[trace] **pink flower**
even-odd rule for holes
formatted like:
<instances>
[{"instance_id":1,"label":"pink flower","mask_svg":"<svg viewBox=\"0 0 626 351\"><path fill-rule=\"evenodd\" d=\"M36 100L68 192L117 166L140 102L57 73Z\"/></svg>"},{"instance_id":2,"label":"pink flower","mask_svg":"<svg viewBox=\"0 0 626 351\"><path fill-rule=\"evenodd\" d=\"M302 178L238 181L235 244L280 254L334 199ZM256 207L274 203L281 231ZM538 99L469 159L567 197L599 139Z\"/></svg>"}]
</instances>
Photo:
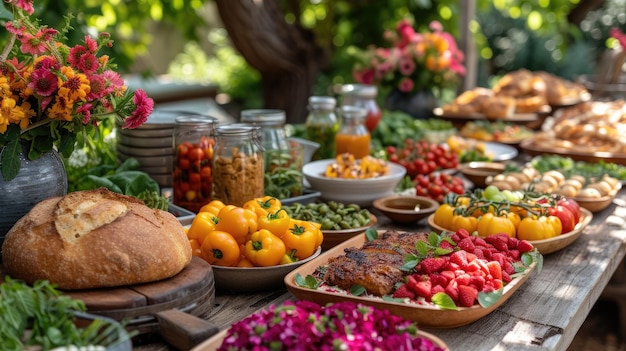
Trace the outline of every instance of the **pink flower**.
<instances>
[{"instance_id":1,"label":"pink flower","mask_svg":"<svg viewBox=\"0 0 626 351\"><path fill-rule=\"evenodd\" d=\"M398 67L399 70L402 75L407 76L411 75L414 71L416 67L415 61L409 57L404 57L400 59L400 61Z\"/></svg>"},{"instance_id":2,"label":"pink flower","mask_svg":"<svg viewBox=\"0 0 626 351\"><path fill-rule=\"evenodd\" d=\"M88 52L81 55L76 66L79 70L85 73L95 73L100 67L98 59L94 54Z\"/></svg>"},{"instance_id":3,"label":"pink flower","mask_svg":"<svg viewBox=\"0 0 626 351\"><path fill-rule=\"evenodd\" d=\"M25 11L30 15L34 14L33 0L17 0L15 3L15 5ZM9 3L12 1L4 1Z\"/></svg>"},{"instance_id":4,"label":"pink flower","mask_svg":"<svg viewBox=\"0 0 626 351\"><path fill-rule=\"evenodd\" d=\"M414 83L412 79L408 78L402 78L398 84L398 89L402 92L410 92L412 91L414 87Z\"/></svg>"},{"instance_id":5,"label":"pink flower","mask_svg":"<svg viewBox=\"0 0 626 351\"><path fill-rule=\"evenodd\" d=\"M154 103L152 99L148 97L146 91L139 89L135 91L133 98L133 103L135 104L136 108L126 120L124 121L123 128L127 128L131 129L136 128L142 125L147 119L152 112L154 105Z\"/></svg>"},{"instance_id":6,"label":"pink flower","mask_svg":"<svg viewBox=\"0 0 626 351\"><path fill-rule=\"evenodd\" d=\"M87 35L84 39L86 47L88 48L91 53L96 53L98 50L98 44L92 37Z\"/></svg>"},{"instance_id":7,"label":"pink flower","mask_svg":"<svg viewBox=\"0 0 626 351\"><path fill-rule=\"evenodd\" d=\"M412 40L415 35L415 31L411 24L408 20L401 20L397 25L396 29L400 36L399 41L396 46L401 49L407 46Z\"/></svg>"},{"instance_id":8,"label":"pink flower","mask_svg":"<svg viewBox=\"0 0 626 351\"><path fill-rule=\"evenodd\" d=\"M611 37L617 39L621 47L626 50L626 34L622 33L619 28L613 27L615 28L611 28L610 33Z\"/></svg>"},{"instance_id":9,"label":"pink flower","mask_svg":"<svg viewBox=\"0 0 626 351\"><path fill-rule=\"evenodd\" d=\"M48 43L57 32L55 29L45 28L47 27L41 27L34 36L26 32L22 32L18 37L21 43L21 51L26 54L30 54L35 55L42 54L46 52Z\"/></svg>"},{"instance_id":10,"label":"pink flower","mask_svg":"<svg viewBox=\"0 0 626 351\"><path fill-rule=\"evenodd\" d=\"M92 104L88 103L83 104L77 108L77 113L83 114L83 118L82 122L84 125L88 124L91 118L91 114Z\"/></svg>"},{"instance_id":11,"label":"pink flower","mask_svg":"<svg viewBox=\"0 0 626 351\"><path fill-rule=\"evenodd\" d=\"M41 96L49 96L53 94L57 90L58 86L58 79L56 75L52 73L49 69L41 68L33 71L30 77L30 82L27 86L31 89L37 94Z\"/></svg>"}]
</instances>

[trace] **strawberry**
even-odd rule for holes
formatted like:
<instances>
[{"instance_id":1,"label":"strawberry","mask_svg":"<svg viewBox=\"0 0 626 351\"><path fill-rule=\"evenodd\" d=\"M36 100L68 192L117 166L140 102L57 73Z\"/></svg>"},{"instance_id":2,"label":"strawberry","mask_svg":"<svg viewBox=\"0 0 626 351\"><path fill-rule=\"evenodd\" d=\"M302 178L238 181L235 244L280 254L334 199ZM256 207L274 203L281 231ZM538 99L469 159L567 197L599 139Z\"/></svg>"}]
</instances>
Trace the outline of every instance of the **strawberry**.
<instances>
[{"instance_id":1,"label":"strawberry","mask_svg":"<svg viewBox=\"0 0 626 351\"><path fill-rule=\"evenodd\" d=\"M432 296L431 289L432 291L432 283L428 280L425 281L424 281L416 282L418 283L414 286L413 290L416 294L416 295L420 296L424 298L429 302Z\"/></svg>"},{"instance_id":2,"label":"strawberry","mask_svg":"<svg viewBox=\"0 0 626 351\"><path fill-rule=\"evenodd\" d=\"M520 251L516 249L510 249L508 252L509 257L514 261L519 261L520 255Z\"/></svg>"},{"instance_id":3,"label":"strawberry","mask_svg":"<svg viewBox=\"0 0 626 351\"><path fill-rule=\"evenodd\" d=\"M501 266L498 262L492 261L491 261L486 263L486 265L492 278L501 280L502 278L502 271Z\"/></svg>"},{"instance_id":4,"label":"strawberry","mask_svg":"<svg viewBox=\"0 0 626 351\"><path fill-rule=\"evenodd\" d=\"M532 251L534 248L532 244L526 240L519 240L518 244L517 249L521 253Z\"/></svg>"},{"instance_id":5,"label":"strawberry","mask_svg":"<svg viewBox=\"0 0 626 351\"><path fill-rule=\"evenodd\" d=\"M478 247L487 247L489 246L486 241L482 238L477 236L472 236L471 239L472 237L475 246Z\"/></svg>"},{"instance_id":6,"label":"strawberry","mask_svg":"<svg viewBox=\"0 0 626 351\"><path fill-rule=\"evenodd\" d=\"M460 240L457 244L458 247L463 250L469 252L474 252L475 248L476 248L474 243L470 237L467 237Z\"/></svg>"},{"instance_id":7,"label":"strawberry","mask_svg":"<svg viewBox=\"0 0 626 351\"><path fill-rule=\"evenodd\" d=\"M455 280L455 275L454 271L446 270L442 270L444 271L440 272L440 276L444 277L446 280L446 284L444 285L448 285L454 278Z\"/></svg>"},{"instance_id":8,"label":"strawberry","mask_svg":"<svg viewBox=\"0 0 626 351\"><path fill-rule=\"evenodd\" d=\"M444 240L440 242L439 247L443 249L446 249L453 250L454 248L451 243L445 240Z\"/></svg>"},{"instance_id":9,"label":"strawberry","mask_svg":"<svg viewBox=\"0 0 626 351\"><path fill-rule=\"evenodd\" d=\"M405 298L414 299L415 297L415 293L409 289L408 285L406 284L401 284L396 290L393 294L394 299L395 298Z\"/></svg>"},{"instance_id":10,"label":"strawberry","mask_svg":"<svg viewBox=\"0 0 626 351\"><path fill-rule=\"evenodd\" d=\"M491 244L497 249L504 252L508 251L508 236L504 234L496 234L489 236L485 237L486 242Z\"/></svg>"},{"instance_id":11,"label":"strawberry","mask_svg":"<svg viewBox=\"0 0 626 351\"><path fill-rule=\"evenodd\" d=\"M431 281L434 286L438 285L446 287L450 279L448 279L444 276L441 274L433 273L429 275Z\"/></svg>"},{"instance_id":12,"label":"strawberry","mask_svg":"<svg viewBox=\"0 0 626 351\"><path fill-rule=\"evenodd\" d=\"M514 249L516 249L519 242L519 241L520 240L515 237L508 237L508 240L507 245L509 250Z\"/></svg>"},{"instance_id":13,"label":"strawberry","mask_svg":"<svg viewBox=\"0 0 626 351\"><path fill-rule=\"evenodd\" d=\"M504 283L508 283L511 282L512 278L511 277L506 271L502 271L502 280Z\"/></svg>"},{"instance_id":14,"label":"strawberry","mask_svg":"<svg viewBox=\"0 0 626 351\"><path fill-rule=\"evenodd\" d=\"M470 236L469 232L466 229L462 228L461 228L456 231L456 234L462 239Z\"/></svg>"},{"instance_id":15,"label":"strawberry","mask_svg":"<svg viewBox=\"0 0 626 351\"><path fill-rule=\"evenodd\" d=\"M454 233L451 235L451 239L455 242L457 243L463 239L456 233Z\"/></svg>"},{"instance_id":16,"label":"strawberry","mask_svg":"<svg viewBox=\"0 0 626 351\"><path fill-rule=\"evenodd\" d=\"M443 286L439 285L434 285L431 290L431 294L433 295L440 292L445 292L445 288Z\"/></svg>"},{"instance_id":17,"label":"strawberry","mask_svg":"<svg viewBox=\"0 0 626 351\"><path fill-rule=\"evenodd\" d=\"M469 284L470 286L474 286L478 291L482 291L486 281L485 277L481 275L474 275L470 277L470 281Z\"/></svg>"},{"instance_id":18,"label":"strawberry","mask_svg":"<svg viewBox=\"0 0 626 351\"><path fill-rule=\"evenodd\" d=\"M458 302L459 293L458 288L458 283L454 280L452 280L445 289L445 293L451 297L453 301Z\"/></svg>"},{"instance_id":19,"label":"strawberry","mask_svg":"<svg viewBox=\"0 0 626 351\"><path fill-rule=\"evenodd\" d=\"M447 259L440 257L429 257L422 260L419 265L421 271L427 274L438 272L444 268L447 263Z\"/></svg>"},{"instance_id":20,"label":"strawberry","mask_svg":"<svg viewBox=\"0 0 626 351\"><path fill-rule=\"evenodd\" d=\"M459 296L458 300L461 307L469 307L473 306L476 299L478 295L478 290L470 286L464 285L458 285L458 296Z\"/></svg>"},{"instance_id":21,"label":"strawberry","mask_svg":"<svg viewBox=\"0 0 626 351\"><path fill-rule=\"evenodd\" d=\"M509 274L510 275L515 273L515 268L509 261L505 261L504 265L503 263L502 266L502 270Z\"/></svg>"},{"instance_id":22,"label":"strawberry","mask_svg":"<svg viewBox=\"0 0 626 351\"><path fill-rule=\"evenodd\" d=\"M491 260L498 262L504 269L505 263L506 262L508 262L508 259L506 255L502 253L498 252L497 253L493 253L492 256Z\"/></svg>"},{"instance_id":23,"label":"strawberry","mask_svg":"<svg viewBox=\"0 0 626 351\"><path fill-rule=\"evenodd\" d=\"M483 251L483 249L477 247L477 248L474 249L473 254L476 255L477 259L485 259L485 255Z\"/></svg>"},{"instance_id":24,"label":"strawberry","mask_svg":"<svg viewBox=\"0 0 626 351\"><path fill-rule=\"evenodd\" d=\"M461 251L457 251L451 254L449 259L451 260L449 261L456 264L462 269L468 265L467 252L462 250Z\"/></svg>"},{"instance_id":25,"label":"strawberry","mask_svg":"<svg viewBox=\"0 0 626 351\"><path fill-rule=\"evenodd\" d=\"M462 271L458 271L456 275L456 282L460 285L468 285L470 282L471 277L470 276L468 273Z\"/></svg>"}]
</instances>

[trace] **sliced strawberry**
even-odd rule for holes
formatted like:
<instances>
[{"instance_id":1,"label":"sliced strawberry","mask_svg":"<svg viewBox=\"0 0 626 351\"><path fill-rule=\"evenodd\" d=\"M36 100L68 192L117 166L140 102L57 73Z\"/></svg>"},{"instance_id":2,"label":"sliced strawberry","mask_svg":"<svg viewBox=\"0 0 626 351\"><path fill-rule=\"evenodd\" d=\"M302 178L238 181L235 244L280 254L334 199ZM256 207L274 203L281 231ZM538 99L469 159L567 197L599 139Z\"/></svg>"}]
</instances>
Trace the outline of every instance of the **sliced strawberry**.
<instances>
[{"instance_id":1,"label":"sliced strawberry","mask_svg":"<svg viewBox=\"0 0 626 351\"><path fill-rule=\"evenodd\" d=\"M446 280L446 287L454 278L455 280L455 275L454 271L448 270L442 270L444 271L440 272L440 276L444 277Z\"/></svg>"},{"instance_id":2,"label":"sliced strawberry","mask_svg":"<svg viewBox=\"0 0 626 351\"><path fill-rule=\"evenodd\" d=\"M459 293L458 288L458 283L454 280L452 280L445 289L445 293L451 297L453 301L458 302Z\"/></svg>"},{"instance_id":3,"label":"sliced strawberry","mask_svg":"<svg viewBox=\"0 0 626 351\"><path fill-rule=\"evenodd\" d=\"M445 288L443 286L439 285L434 285L431 290L431 296L437 293L441 292L445 292Z\"/></svg>"},{"instance_id":4,"label":"sliced strawberry","mask_svg":"<svg viewBox=\"0 0 626 351\"><path fill-rule=\"evenodd\" d=\"M461 307L469 307L473 306L478 295L478 290L470 286L464 285L459 285L458 288L459 295L458 302Z\"/></svg>"},{"instance_id":5,"label":"sliced strawberry","mask_svg":"<svg viewBox=\"0 0 626 351\"><path fill-rule=\"evenodd\" d=\"M438 285L440 285L444 287L448 285L449 279L439 273L431 273L429 276L430 279L433 285L433 286Z\"/></svg>"},{"instance_id":6,"label":"sliced strawberry","mask_svg":"<svg viewBox=\"0 0 626 351\"><path fill-rule=\"evenodd\" d=\"M487 269L488 267L489 273L493 279L497 279L502 280L502 271L501 266L498 262L494 261L491 261L486 263Z\"/></svg>"},{"instance_id":7,"label":"sliced strawberry","mask_svg":"<svg viewBox=\"0 0 626 351\"><path fill-rule=\"evenodd\" d=\"M413 290L417 295L422 297L430 301L430 300L432 296L431 289L432 291L432 286L431 282L429 280L425 281L421 281L416 283L413 289Z\"/></svg>"},{"instance_id":8,"label":"sliced strawberry","mask_svg":"<svg viewBox=\"0 0 626 351\"><path fill-rule=\"evenodd\" d=\"M468 285L470 282L471 276L467 273L463 271L457 271L456 276L456 282L460 285Z\"/></svg>"},{"instance_id":9,"label":"sliced strawberry","mask_svg":"<svg viewBox=\"0 0 626 351\"><path fill-rule=\"evenodd\" d=\"M485 277L481 275L474 275L472 276L471 276L469 285L474 286L478 291L482 291L486 281Z\"/></svg>"},{"instance_id":10,"label":"sliced strawberry","mask_svg":"<svg viewBox=\"0 0 626 351\"><path fill-rule=\"evenodd\" d=\"M468 262L467 256L467 252L462 250L454 252L450 256L450 262L454 263L460 266L461 268L462 269L467 266Z\"/></svg>"},{"instance_id":11,"label":"sliced strawberry","mask_svg":"<svg viewBox=\"0 0 626 351\"><path fill-rule=\"evenodd\" d=\"M408 285L406 284L401 284L396 290L393 294L394 299L395 298L405 298L414 299L415 297L415 293L409 289Z\"/></svg>"}]
</instances>

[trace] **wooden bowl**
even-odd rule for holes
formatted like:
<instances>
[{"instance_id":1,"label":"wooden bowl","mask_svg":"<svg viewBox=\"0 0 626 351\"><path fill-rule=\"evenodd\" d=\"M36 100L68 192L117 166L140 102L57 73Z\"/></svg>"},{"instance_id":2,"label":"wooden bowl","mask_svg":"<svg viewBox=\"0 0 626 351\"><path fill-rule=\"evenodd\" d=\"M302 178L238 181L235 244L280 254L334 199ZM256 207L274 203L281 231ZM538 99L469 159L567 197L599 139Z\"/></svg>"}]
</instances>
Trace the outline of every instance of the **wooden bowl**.
<instances>
[{"instance_id":1,"label":"wooden bowl","mask_svg":"<svg viewBox=\"0 0 626 351\"><path fill-rule=\"evenodd\" d=\"M395 195L378 199L373 202L373 206L386 216L390 218L393 222L402 223L414 223L426 217L435 211L440 204L436 201L428 197L405 195Z\"/></svg>"},{"instance_id":2,"label":"wooden bowl","mask_svg":"<svg viewBox=\"0 0 626 351\"><path fill-rule=\"evenodd\" d=\"M503 173L505 169L505 164L496 162L486 162L476 161L462 164L458 166L458 169L463 175L465 177L474 184L474 186L479 188L483 188L487 186L486 179L490 176L494 176Z\"/></svg>"},{"instance_id":3,"label":"wooden bowl","mask_svg":"<svg viewBox=\"0 0 626 351\"><path fill-rule=\"evenodd\" d=\"M613 201L616 195L622 187L621 183L617 183L619 184L613 189L610 194L598 198L580 197L576 197L572 198L579 204L579 206L588 210L593 213L601 211L608 207Z\"/></svg>"}]
</instances>

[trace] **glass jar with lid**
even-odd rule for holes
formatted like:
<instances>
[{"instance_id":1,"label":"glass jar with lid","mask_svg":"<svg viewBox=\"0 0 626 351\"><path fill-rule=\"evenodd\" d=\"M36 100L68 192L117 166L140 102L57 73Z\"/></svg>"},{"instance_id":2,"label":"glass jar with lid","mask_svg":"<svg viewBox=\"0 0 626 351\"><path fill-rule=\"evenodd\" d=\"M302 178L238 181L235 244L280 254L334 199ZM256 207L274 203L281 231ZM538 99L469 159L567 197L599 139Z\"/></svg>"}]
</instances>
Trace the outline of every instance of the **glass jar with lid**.
<instances>
[{"instance_id":1,"label":"glass jar with lid","mask_svg":"<svg viewBox=\"0 0 626 351\"><path fill-rule=\"evenodd\" d=\"M335 136L339 129L340 125L339 121L335 113L336 99L329 96L310 96L308 107L309 113L305 122L306 128L306 138L319 144L319 147L312 156L312 160L326 159L335 157Z\"/></svg>"},{"instance_id":2,"label":"glass jar with lid","mask_svg":"<svg viewBox=\"0 0 626 351\"><path fill-rule=\"evenodd\" d=\"M382 111L377 101L378 93L377 87L373 85L363 84L347 84L342 86L341 92L342 98L342 106L348 106L346 105L361 107L367 110L367 114L365 120L365 125L371 135L376 128L382 116Z\"/></svg>"},{"instance_id":3,"label":"glass jar with lid","mask_svg":"<svg viewBox=\"0 0 626 351\"><path fill-rule=\"evenodd\" d=\"M264 171L264 183L265 195L283 199L303 195L303 179L302 170L304 159L304 149L302 145L287 138L284 126L287 120L284 110L270 109L254 109L252 110L242 110L240 122L260 127L261 144L263 145L265 166Z\"/></svg>"},{"instance_id":4,"label":"glass jar with lid","mask_svg":"<svg viewBox=\"0 0 626 351\"><path fill-rule=\"evenodd\" d=\"M201 207L212 200L212 162L214 154L215 138L215 130L218 120L212 117L201 115L192 114L176 117L172 140L173 145L174 159L172 174L172 187L173 203L184 208L197 213Z\"/></svg>"},{"instance_id":5,"label":"glass jar with lid","mask_svg":"<svg viewBox=\"0 0 626 351\"><path fill-rule=\"evenodd\" d=\"M264 196L264 161L262 148L253 138L256 127L241 125L223 125L216 128L216 136L215 153L213 161L213 199L219 200L228 205L242 206L246 202L251 199Z\"/></svg>"},{"instance_id":6,"label":"glass jar with lid","mask_svg":"<svg viewBox=\"0 0 626 351\"><path fill-rule=\"evenodd\" d=\"M367 112L364 108L353 106L342 106L340 109L342 125L336 136L336 154L351 153L357 160L370 154L371 146L371 137L369 132L365 126Z\"/></svg>"}]
</instances>

